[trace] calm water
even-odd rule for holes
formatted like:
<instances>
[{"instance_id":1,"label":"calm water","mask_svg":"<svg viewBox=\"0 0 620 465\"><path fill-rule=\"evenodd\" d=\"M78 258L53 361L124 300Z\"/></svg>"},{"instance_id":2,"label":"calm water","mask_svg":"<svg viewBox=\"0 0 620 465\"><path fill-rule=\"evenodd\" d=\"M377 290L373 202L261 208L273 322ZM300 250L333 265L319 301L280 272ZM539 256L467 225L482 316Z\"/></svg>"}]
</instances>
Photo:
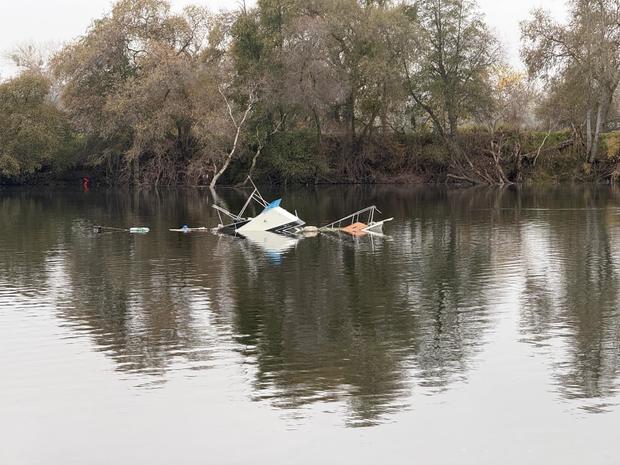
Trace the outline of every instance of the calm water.
<instances>
[{"instance_id":1,"label":"calm water","mask_svg":"<svg viewBox=\"0 0 620 465\"><path fill-rule=\"evenodd\" d=\"M515 190L453 190L395 187L288 190L283 205L313 224L322 224L373 202L395 221L386 225L386 238L346 240L325 236L298 241L254 242L202 233L184 235L167 231L183 224L213 226L217 223L209 191L182 190L157 193L0 190L0 464L357 464L620 464L620 191L582 187ZM92 233L92 224L151 227L150 234ZM243 191L220 190L220 200L235 210L243 204ZM282 192L262 192L271 199Z\"/></svg>"}]
</instances>

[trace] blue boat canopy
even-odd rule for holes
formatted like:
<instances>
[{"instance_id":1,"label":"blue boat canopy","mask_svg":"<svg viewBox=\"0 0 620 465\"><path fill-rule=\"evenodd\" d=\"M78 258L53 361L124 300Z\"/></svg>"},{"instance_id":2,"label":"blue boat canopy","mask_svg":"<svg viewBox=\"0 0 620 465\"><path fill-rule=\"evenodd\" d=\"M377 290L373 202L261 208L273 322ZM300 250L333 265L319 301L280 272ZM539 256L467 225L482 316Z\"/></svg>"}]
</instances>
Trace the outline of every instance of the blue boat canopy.
<instances>
[{"instance_id":1,"label":"blue boat canopy","mask_svg":"<svg viewBox=\"0 0 620 465\"><path fill-rule=\"evenodd\" d=\"M282 199L277 199L268 204L265 208L264 211L268 211L268 210L279 207L281 203Z\"/></svg>"}]
</instances>

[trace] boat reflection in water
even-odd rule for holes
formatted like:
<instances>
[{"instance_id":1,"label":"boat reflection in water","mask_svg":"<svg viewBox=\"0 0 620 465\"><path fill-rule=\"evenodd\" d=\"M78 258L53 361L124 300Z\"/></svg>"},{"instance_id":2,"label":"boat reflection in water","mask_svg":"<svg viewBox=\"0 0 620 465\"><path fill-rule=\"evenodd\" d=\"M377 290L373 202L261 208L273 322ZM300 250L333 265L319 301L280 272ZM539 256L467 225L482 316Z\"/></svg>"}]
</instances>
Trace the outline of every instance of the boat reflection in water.
<instances>
[{"instance_id":1,"label":"boat reflection in water","mask_svg":"<svg viewBox=\"0 0 620 465\"><path fill-rule=\"evenodd\" d=\"M276 264L280 264L285 253L296 246L303 236L296 236L280 234L267 231L246 231L243 235L239 234L238 236L243 238L254 246L253 249L261 249L266 255L270 262Z\"/></svg>"}]
</instances>

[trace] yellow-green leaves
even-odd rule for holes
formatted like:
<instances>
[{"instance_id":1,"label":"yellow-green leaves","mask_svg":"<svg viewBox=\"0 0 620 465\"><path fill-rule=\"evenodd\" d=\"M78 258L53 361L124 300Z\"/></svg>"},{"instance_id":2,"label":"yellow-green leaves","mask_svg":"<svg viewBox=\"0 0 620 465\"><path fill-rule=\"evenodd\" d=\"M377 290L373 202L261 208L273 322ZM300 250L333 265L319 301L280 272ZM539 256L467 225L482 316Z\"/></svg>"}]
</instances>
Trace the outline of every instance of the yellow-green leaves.
<instances>
[{"instance_id":1,"label":"yellow-green leaves","mask_svg":"<svg viewBox=\"0 0 620 465\"><path fill-rule=\"evenodd\" d=\"M40 73L28 71L15 78L0 84L0 176L13 177L34 172L46 164L52 164L57 156L62 153L71 137L65 115L49 100L50 81Z\"/></svg>"}]
</instances>

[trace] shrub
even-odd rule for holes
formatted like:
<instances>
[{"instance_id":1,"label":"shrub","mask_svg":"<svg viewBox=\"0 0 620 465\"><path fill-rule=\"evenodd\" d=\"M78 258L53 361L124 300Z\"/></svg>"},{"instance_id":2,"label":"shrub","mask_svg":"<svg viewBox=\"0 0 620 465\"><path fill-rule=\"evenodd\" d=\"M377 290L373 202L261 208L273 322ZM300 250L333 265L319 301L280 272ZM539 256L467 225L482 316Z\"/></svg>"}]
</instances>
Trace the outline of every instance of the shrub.
<instances>
[{"instance_id":1,"label":"shrub","mask_svg":"<svg viewBox=\"0 0 620 465\"><path fill-rule=\"evenodd\" d=\"M277 182L286 181L308 182L327 171L327 161L317 144L316 134L310 131L293 131L289 132L276 133L269 141L263 150L262 159L257 163L260 169L259 176L268 177Z\"/></svg>"}]
</instances>

